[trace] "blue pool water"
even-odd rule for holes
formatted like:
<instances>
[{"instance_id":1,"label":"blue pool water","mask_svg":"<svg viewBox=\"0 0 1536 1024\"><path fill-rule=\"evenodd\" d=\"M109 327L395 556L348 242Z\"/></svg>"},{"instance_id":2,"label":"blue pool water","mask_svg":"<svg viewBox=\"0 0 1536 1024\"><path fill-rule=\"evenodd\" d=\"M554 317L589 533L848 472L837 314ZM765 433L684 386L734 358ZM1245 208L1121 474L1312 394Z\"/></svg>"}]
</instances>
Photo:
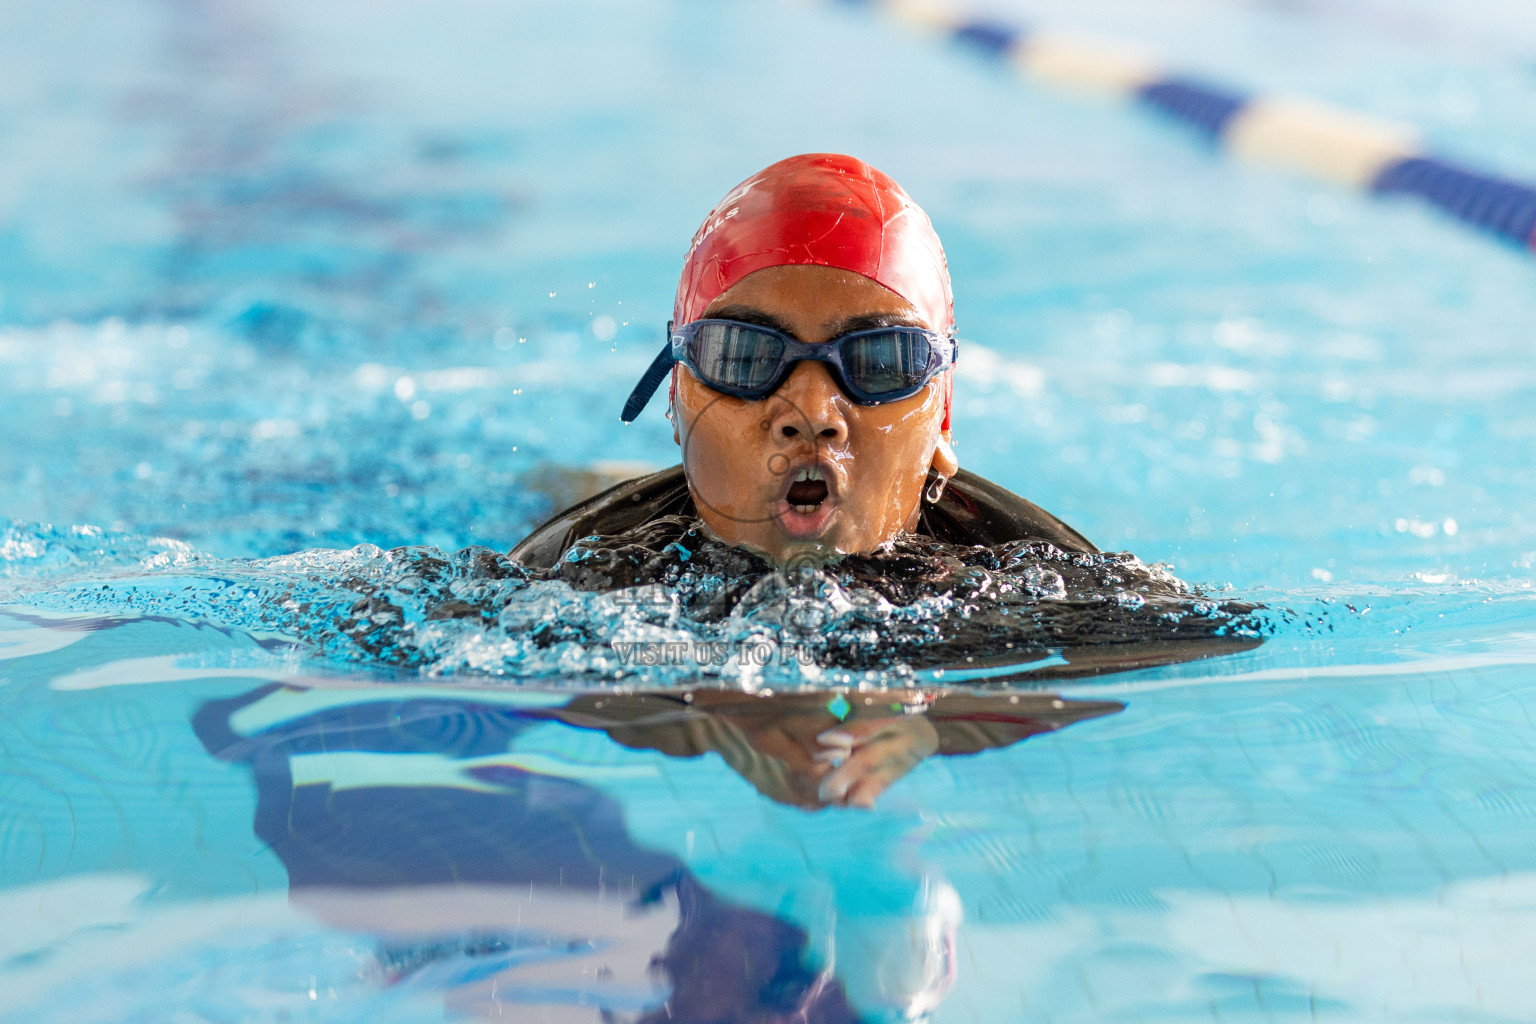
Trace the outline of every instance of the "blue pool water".
<instances>
[{"instance_id":1,"label":"blue pool water","mask_svg":"<svg viewBox=\"0 0 1536 1024\"><path fill-rule=\"evenodd\" d=\"M971 56L849 6L751 2L39 2L16 0L0 15L0 536L0 1021L641 1020L670 990L648 959L665 947L712 950L720 979L747 960L780 963L754 1018L675 999L674 1019L785 1020L791 995L821 985L820 1019L970 1021L1516 1021L1532 1016L1524 940L1535 922L1536 368L1536 264L1433 215L1229 162L1146 114L1034 88ZM504 552L583 479L674 460L669 424L655 411L623 429L618 405L657 347L687 238L718 194L770 160L805 150L852 151L893 174L928 209L949 250L963 342L955 423L962 463L1060 514L1100 546L1164 564L1210 593L1279 608L1259 649L1177 666L987 692L993 709L1096 709L1058 731L920 762L868 811L804 808L720 745L695 758L582 713L615 636L685 637L686 628L547 584L528 594L475 570L471 545ZM1536 179L1536 39L1520 4L1149 4L1002 4L1010 14L1142 39L1181 64L1269 91L1299 91L1422 126L1438 151ZM854 702L908 676L814 677L791 665L779 676L723 673L731 686L843 686ZM408 617L402 643L380 654L343 627L382 594ZM428 618L445 593L508 609L492 623ZM583 624L588 642L532 643L549 623ZM511 864L511 838L544 842L542 861ZM681 672L608 683L676 688Z\"/></svg>"}]
</instances>

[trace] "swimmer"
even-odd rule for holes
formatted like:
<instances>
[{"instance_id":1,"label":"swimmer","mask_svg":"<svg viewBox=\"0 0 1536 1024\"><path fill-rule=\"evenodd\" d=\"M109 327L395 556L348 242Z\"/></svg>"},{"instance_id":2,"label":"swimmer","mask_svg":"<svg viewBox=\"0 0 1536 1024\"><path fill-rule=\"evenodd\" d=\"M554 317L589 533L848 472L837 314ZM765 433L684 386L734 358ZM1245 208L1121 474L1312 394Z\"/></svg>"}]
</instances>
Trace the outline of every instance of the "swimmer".
<instances>
[{"instance_id":1,"label":"swimmer","mask_svg":"<svg viewBox=\"0 0 1536 1024\"><path fill-rule=\"evenodd\" d=\"M631 604L653 583L694 624L765 623L800 654L825 667L943 669L946 680L1095 674L1232 653L1257 645L1243 602L1208 602L1169 573L1126 554L1102 554L1076 530L1018 495L959 467L952 429L955 364L965 356L956 343L951 285L942 246L926 215L891 178L853 157L810 153L774 163L731 190L699 227L684 263L666 344L628 398L620 418L632 422L664 383L681 465L622 483L553 517L509 553L530 579L559 580L582 592L628 591ZM924 624L922 615L882 619L881 607L907 609L937 596L943 618Z\"/></svg>"},{"instance_id":2,"label":"swimmer","mask_svg":"<svg viewBox=\"0 0 1536 1024\"><path fill-rule=\"evenodd\" d=\"M808 153L776 162L731 190L699 227L685 260L666 344L628 399L621 418L632 422L666 380L674 440L681 450L681 465L619 485L545 522L511 552L513 558L531 568L550 569L582 537L623 535L662 521L698 521L708 536L779 566L818 565L885 550L901 536L927 537L947 544L988 545L1040 540L1070 553L1098 549L1060 520L1008 490L960 469L952 436L953 368L958 358L950 280L943 249L928 218L895 181L857 158Z\"/></svg>"}]
</instances>

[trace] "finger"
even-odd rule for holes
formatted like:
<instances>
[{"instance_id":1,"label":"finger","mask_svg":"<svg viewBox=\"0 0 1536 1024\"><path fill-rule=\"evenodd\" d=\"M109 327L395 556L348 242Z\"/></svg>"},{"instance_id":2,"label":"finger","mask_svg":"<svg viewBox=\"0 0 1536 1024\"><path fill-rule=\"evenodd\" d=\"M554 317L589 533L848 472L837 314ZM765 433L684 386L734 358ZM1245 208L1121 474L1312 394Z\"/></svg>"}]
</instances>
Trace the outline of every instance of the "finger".
<instances>
[{"instance_id":1,"label":"finger","mask_svg":"<svg viewBox=\"0 0 1536 1024\"><path fill-rule=\"evenodd\" d=\"M849 790L867 774L870 767L866 764L852 759L827 774L818 785L818 794L825 802L833 804L842 804Z\"/></svg>"},{"instance_id":2,"label":"finger","mask_svg":"<svg viewBox=\"0 0 1536 1024\"><path fill-rule=\"evenodd\" d=\"M856 742L855 737L851 732L841 729L831 729L818 734L816 738L818 742L825 746L852 747Z\"/></svg>"},{"instance_id":3,"label":"finger","mask_svg":"<svg viewBox=\"0 0 1536 1024\"><path fill-rule=\"evenodd\" d=\"M854 746L869 742L879 736L899 727L903 719L894 717L886 717L847 722L836 728L828 730L818 735L818 740L824 744L833 745Z\"/></svg>"},{"instance_id":4,"label":"finger","mask_svg":"<svg viewBox=\"0 0 1536 1024\"><path fill-rule=\"evenodd\" d=\"M823 799L838 803L851 803L854 795L864 786L872 786L870 800L921 762L924 758L898 737L862 747L847 761L826 777L821 784Z\"/></svg>"},{"instance_id":5,"label":"finger","mask_svg":"<svg viewBox=\"0 0 1536 1024\"><path fill-rule=\"evenodd\" d=\"M824 802L830 804L840 804L850 787L857 777L845 773L846 765L827 774L818 785L818 797Z\"/></svg>"},{"instance_id":6,"label":"finger","mask_svg":"<svg viewBox=\"0 0 1536 1024\"><path fill-rule=\"evenodd\" d=\"M843 802L845 806L867 809L873 809L878 799L894 780L878 775L863 778L847 792Z\"/></svg>"},{"instance_id":7,"label":"finger","mask_svg":"<svg viewBox=\"0 0 1536 1024\"><path fill-rule=\"evenodd\" d=\"M821 798L833 803L841 803L849 790L864 777L881 769L882 765L890 759L892 751L887 743L876 743L859 748L824 778L819 787Z\"/></svg>"}]
</instances>

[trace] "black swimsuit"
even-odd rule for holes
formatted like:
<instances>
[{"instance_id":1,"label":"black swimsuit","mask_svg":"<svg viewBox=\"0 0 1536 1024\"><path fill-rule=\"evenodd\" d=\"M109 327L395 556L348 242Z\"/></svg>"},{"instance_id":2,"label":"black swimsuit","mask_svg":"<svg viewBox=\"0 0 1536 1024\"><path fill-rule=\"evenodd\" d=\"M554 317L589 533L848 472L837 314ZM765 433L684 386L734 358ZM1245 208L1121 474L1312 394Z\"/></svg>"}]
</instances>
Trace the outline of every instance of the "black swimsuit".
<instances>
[{"instance_id":1,"label":"black swimsuit","mask_svg":"<svg viewBox=\"0 0 1536 1024\"><path fill-rule=\"evenodd\" d=\"M1099 549L1060 519L1023 498L975 474L960 470L948 483L938 503L923 503L916 533L948 544L992 546L1017 541L1046 541L1064 551L1094 553ZM550 569L577 540L593 535L616 536L664 517L697 517L697 512L680 465L621 483L562 512L541 525L511 551L511 558L531 568Z\"/></svg>"}]
</instances>

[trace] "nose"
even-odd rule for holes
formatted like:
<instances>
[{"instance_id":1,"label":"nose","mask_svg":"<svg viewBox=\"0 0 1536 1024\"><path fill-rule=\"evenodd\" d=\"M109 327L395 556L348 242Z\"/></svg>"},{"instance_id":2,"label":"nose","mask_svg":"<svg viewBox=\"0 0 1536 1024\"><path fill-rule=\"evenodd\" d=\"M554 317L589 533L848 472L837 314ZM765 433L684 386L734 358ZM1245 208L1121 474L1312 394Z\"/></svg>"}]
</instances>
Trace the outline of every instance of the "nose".
<instances>
[{"instance_id":1,"label":"nose","mask_svg":"<svg viewBox=\"0 0 1536 1024\"><path fill-rule=\"evenodd\" d=\"M848 430L846 415L847 400L824 364L812 361L802 361L795 366L784 382L770 399L769 433L772 440L779 443L791 443L802 439L818 445L838 445L846 439Z\"/></svg>"}]
</instances>

